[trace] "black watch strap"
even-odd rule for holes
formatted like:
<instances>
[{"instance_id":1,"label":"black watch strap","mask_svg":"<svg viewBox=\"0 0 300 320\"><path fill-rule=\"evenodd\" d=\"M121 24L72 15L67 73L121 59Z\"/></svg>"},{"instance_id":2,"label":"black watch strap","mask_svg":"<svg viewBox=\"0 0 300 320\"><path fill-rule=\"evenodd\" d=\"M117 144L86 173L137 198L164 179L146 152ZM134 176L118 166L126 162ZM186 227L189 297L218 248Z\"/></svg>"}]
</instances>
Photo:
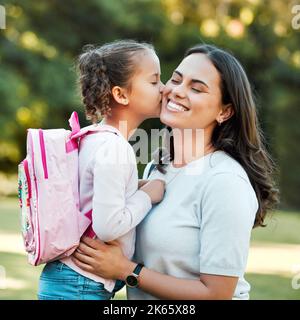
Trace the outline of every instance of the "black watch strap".
<instances>
[{"instance_id":1,"label":"black watch strap","mask_svg":"<svg viewBox=\"0 0 300 320\"><path fill-rule=\"evenodd\" d=\"M133 275L134 273L136 276L140 276L139 275L141 271L144 266L144 265L140 263L139 262L133 271Z\"/></svg>"},{"instance_id":2,"label":"black watch strap","mask_svg":"<svg viewBox=\"0 0 300 320\"><path fill-rule=\"evenodd\" d=\"M131 288L137 288L139 284L138 278L141 271L144 266L144 265L139 263L134 269L132 273L126 277L125 281L126 285L130 287Z\"/></svg>"}]
</instances>

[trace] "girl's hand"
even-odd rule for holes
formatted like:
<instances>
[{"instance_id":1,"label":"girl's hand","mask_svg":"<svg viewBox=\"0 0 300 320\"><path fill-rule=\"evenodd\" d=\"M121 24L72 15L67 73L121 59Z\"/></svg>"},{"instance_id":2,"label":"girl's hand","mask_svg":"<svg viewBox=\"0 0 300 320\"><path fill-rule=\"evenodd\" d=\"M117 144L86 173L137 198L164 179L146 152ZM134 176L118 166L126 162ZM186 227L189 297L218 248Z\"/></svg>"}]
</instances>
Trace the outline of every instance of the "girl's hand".
<instances>
[{"instance_id":1,"label":"girl's hand","mask_svg":"<svg viewBox=\"0 0 300 320\"><path fill-rule=\"evenodd\" d=\"M139 189L147 193L151 199L152 204L154 204L158 203L163 199L165 191L165 181L160 179L155 179L151 180Z\"/></svg>"},{"instance_id":2,"label":"girl's hand","mask_svg":"<svg viewBox=\"0 0 300 320\"><path fill-rule=\"evenodd\" d=\"M124 256L119 243L116 241L105 243L99 240L95 240L87 237L83 237L76 251L72 255L71 257L74 263L83 270L89 272L107 279L119 279L124 280L134 269L136 264L130 261Z\"/></svg>"},{"instance_id":3,"label":"girl's hand","mask_svg":"<svg viewBox=\"0 0 300 320\"><path fill-rule=\"evenodd\" d=\"M139 189L151 180L141 179L139 179L138 184L138 189Z\"/></svg>"}]
</instances>

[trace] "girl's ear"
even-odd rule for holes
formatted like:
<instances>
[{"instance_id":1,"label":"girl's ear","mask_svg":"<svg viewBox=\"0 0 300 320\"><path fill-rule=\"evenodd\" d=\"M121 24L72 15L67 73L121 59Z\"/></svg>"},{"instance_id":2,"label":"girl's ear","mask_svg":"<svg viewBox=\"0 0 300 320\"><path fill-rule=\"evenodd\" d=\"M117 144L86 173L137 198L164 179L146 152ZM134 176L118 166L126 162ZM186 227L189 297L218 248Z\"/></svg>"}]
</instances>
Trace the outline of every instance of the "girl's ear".
<instances>
[{"instance_id":1,"label":"girl's ear","mask_svg":"<svg viewBox=\"0 0 300 320\"><path fill-rule=\"evenodd\" d=\"M119 104L121 104L125 106L129 104L129 98L127 92L127 90L118 86L114 86L112 89L112 95L115 101Z\"/></svg>"},{"instance_id":2,"label":"girl's ear","mask_svg":"<svg viewBox=\"0 0 300 320\"><path fill-rule=\"evenodd\" d=\"M218 115L216 121L220 124L226 121L231 118L234 114L234 110L232 106L232 104L228 104L224 106L223 105L222 109Z\"/></svg>"}]
</instances>

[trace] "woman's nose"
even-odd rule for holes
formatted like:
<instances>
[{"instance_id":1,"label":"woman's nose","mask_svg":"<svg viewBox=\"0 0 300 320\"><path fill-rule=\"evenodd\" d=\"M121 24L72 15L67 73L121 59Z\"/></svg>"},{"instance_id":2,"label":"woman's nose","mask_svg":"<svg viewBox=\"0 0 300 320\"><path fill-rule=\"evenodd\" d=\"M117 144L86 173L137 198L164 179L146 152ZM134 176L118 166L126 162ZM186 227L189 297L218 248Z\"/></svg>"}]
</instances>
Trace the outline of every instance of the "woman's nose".
<instances>
[{"instance_id":1,"label":"woman's nose","mask_svg":"<svg viewBox=\"0 0 300 320\"><path fill-rule=\"evenodd\" d=\"M175 86L173 86L172 90L171 90L174 96L177 96L182 98L185 97L185 90L183 86L183 84L178 84Z\"/></svg>"}]
</instances>

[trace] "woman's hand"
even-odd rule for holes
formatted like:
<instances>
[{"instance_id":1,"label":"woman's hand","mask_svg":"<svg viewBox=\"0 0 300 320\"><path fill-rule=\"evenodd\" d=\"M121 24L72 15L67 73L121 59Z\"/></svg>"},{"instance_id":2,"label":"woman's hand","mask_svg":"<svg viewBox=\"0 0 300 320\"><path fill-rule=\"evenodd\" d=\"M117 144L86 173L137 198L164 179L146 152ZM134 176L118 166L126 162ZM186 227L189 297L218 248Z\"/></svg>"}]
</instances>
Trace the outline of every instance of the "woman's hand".
<instances>
[{"instance_id":1,"label":"woman's hand","mask_svg":"<svg viewBox=\"0 0 300 320\"><path fill-rule=\"evenodd\" d=\"M89 272L107 279L116 279L125 280L126 276L130 274L135 268L136 264L127 259L123 254L120 245L117 241L113 241L108 243L105 243L99 240L95 240L87 237L83 237L76 251L72 255L71 257L74 263L83 270Z\"/></svg>"},{"instance_id":2,"label":"woman's hand","mask_svg":"<svg viewBox=\"0 0 300 320\"><path fill-rule=\"evenodd\" d=\"M172 299L170 300L181 299L199 300L206 299L232 299L233 294L239 277L220 276L205 274L200 275L200 279L184 279L162 274L144 267L141 272L139 278L139 287L143 290L161 299ZM128 275L131 274L137 264L130 261L124 256L120 247L117 241L113 241L109 243L104 243L99 240L95 240L85 237L83 237L79 247L71 257L75 264L82 269L107 279L115 279L125 280Z\"/></svg>"}]
</instances>

